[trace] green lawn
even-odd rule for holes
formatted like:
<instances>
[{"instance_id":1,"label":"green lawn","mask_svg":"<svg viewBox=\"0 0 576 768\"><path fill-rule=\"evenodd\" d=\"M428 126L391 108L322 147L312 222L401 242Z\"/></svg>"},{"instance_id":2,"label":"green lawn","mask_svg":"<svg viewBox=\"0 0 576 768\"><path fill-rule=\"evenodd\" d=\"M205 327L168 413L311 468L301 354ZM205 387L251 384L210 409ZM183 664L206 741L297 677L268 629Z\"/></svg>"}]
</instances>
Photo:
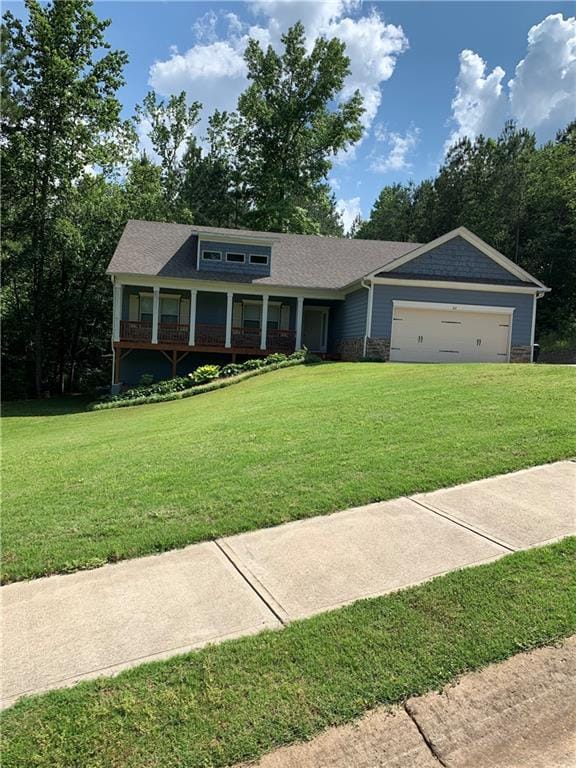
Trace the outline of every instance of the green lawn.
<instances>
[{"instance_id":1,"label":"green lawn","mask_svg":"<svg viewBox=\"0 0 576 768\"><path fill-rule=\"evenodd\" d=\"M436 488L576 455L576 370L555 366L332 364L279 370L223 390L182 401L90 413L78 412L78 401L70 401L70 413L62 403L17 404L6 408L3 423L3 575L6 580L23 579L173 548L192 542L330 512L350 506Z\"/></svg>"},{"instance_id":2,"label":"green lawn","mask_svg":"<svg viewBox=\"0 0 576 768\"><path fill-rule=\"evenodd\" d=\"M576 539L566 539L558 544L511 555L493 563L453 573L405 591L360 603L293 624L280 631L268 632L130 670L115 678L95 681L20 702L2 715L2 768L117 768L222 766L257 757L275 746L310 737L325 727L349 721L378 704L396 702L441 686L459 674L535 646L551 643L576 632Z\"/></svg>"}]
</instances>

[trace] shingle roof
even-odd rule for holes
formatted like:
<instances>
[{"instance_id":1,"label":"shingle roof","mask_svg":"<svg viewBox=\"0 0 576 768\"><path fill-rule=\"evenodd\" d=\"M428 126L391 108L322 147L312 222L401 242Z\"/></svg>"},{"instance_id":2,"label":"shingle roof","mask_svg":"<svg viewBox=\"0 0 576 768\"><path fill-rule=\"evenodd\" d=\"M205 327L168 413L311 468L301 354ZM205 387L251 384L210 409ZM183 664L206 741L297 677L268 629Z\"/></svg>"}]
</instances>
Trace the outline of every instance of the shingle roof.
<instances>
[{"instance_id":1,"label":"shingle roof","mask_svg":"<svg viewBox=\"0 0 576 768\"><path fill-rule=\"evenodd\" d=\"M130 220L126 226L106 272L234 282L309 288L338 289L350 284L417 247L417 243L348 239L306 235L282 234L178 224ZM197 234L268 238L274 240L270 277L257 277L251 275L214 272L196 269Z\"/></svg>"}]
</instances>

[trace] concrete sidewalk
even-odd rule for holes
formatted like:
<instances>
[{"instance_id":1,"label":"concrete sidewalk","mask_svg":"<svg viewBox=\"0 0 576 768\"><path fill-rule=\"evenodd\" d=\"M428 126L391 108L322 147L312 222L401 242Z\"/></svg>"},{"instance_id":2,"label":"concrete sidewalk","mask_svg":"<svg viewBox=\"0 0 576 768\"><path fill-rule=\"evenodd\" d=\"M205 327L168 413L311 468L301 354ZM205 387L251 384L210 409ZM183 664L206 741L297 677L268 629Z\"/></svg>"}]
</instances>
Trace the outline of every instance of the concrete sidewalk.
<instances>
[{"instance_id":1,"label":"concrete sidewalk","mask_svg":"<svg viewBox=\"0 0 576 768\"><path fill-rule=\"evenodd\" d=\"M542 544L576 532L576 462L565 461L440 491L367 506L240 535L87 571L8 585L0 589L2 608L2 707L12 704L19 696L73 684L79 680L111 674L146 661L164 658L212 643L271 628L370 596L379 595L414 584L451 570L493 560L514 550Z\"/></svg>"},{"instance_id":2,"label":"concrete sidewalk","mask_svg":"<svg viewBox=\"0 0 576 768\"><path fill-rule=\"evenodd\" d=\"M576 636L557 647L548 647L517 655L506 661L467 675L441 692L409 699L403 707L374 709L355 723L328 729L309 742L294 744L267 754L252 768L441 768L576 768Z\"/></svg>"}]
</instances>

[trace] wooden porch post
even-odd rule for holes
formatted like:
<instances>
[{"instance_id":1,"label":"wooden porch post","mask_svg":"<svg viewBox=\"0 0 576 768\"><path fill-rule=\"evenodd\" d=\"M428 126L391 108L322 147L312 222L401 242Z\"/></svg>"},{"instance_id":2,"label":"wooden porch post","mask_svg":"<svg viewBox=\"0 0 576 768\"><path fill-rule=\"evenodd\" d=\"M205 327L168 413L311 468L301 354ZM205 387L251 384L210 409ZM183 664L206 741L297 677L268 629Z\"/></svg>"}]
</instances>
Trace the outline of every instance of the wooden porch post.
<instances>
[{"instance_id":1,"label":"wooden porch post","mask_svg":"<svg viewBox=\"0 0 576 768\"><path fill-rule=\"evenodd\" d=\"M268 303L269 299L268 295L263 295L262 300L261 327L261 341L260 346L261 350L266 350L267 346L267 332L268 310Z\"/></svg>"},{"instance_id":2,"label":"wooden porch post","mask_svg":"<svg viewBox=\"0 0 576 768\"><path fill-rule=\"evenodd\" d=\"M159 287L155 286L153 289L153 308L152 331L152 338L151 340L153 344L157 344L158 342L159 309Z\"/></svg>"},{"instance_id":3,"label":"wooden porch post","mask_svg":"<svg viewBox=\"0 0 576 768\"><path fill-rule=\"evenodd\" d=\"M177 354L177 350L173 350L172 353L172 378L175 378L177 374L177 361L178 363Z\"/></svg>"},{"instance_id":4,"label":"wooden porch post","mask_svg":"<svg viewBox=\"0 0 576 768\"><path fill-rule=\"evenodd\" d=\"M228 292L227 295L226 321L225 340L225 348L231 348L232 332L232 326L233 304L233 292Z\"/></svg>"},{"instance_id":5,"label":"wooden porch post","mask_svg":"<svg viewBox=\"0 0 576 768\"><path fill-rule=\"evenodd\" d=\"M195 346L195 333L196 317L197 295L197 289L191 289L190 306L189 331L189 346Z\"/></svg>"},{"instance_id":6,"label":"wooden porch post","mask_svg":"<svg viewBox=\"0 0 576 768\"><path fill-rule=\"evenodd\" d=\"M296 328L296 337L295 346L296 350L300 350L302 346L302 331L303 309L303 297L298 297L297 300Z\"/></svg>"}]
</instances>

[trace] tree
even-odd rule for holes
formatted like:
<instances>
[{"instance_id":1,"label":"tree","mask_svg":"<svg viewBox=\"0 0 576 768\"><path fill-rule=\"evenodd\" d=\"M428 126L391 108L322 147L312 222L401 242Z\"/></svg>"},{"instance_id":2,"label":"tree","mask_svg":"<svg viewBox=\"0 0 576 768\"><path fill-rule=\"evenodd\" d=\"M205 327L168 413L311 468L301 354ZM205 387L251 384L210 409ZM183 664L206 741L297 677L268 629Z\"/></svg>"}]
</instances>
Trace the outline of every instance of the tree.
<instances>
[{"instance_id":1,"label":"tree","mask_svg":"<svg viewBox=\"0 0 576 768\"><path fill-rule=\"evenodd\" d=\"M191 219L190 213L183 204L182 187L184 178L183 157L197 146L193 131L199 120L201 104L196 101L187 106L186 92L170 96L167 102L160 100L152 90L144 99L142 105L137 105L136 110L135 122L148 128L147 133L154 151L160 159L161 178L167 214L183 223Z\"/></svg>"},{"instance_id":2,"label":"tree","mask_svg":"<svg viewBox=\"0 0 576 768\"><path fill-rule=\"evenodd\" d=\"M41 393L45 378L55 375L54 366L49 365L51 339L47 331L54 318L64 314L56 307L63 282L73 281L75 258L71 248L62 246L70 243L69 212L87 170L95 166L106 167L116 160L120 134L129 135L128 128L120 122L120 104L116 97L117 90L123 84L122 71L127 59L123 52L110 50L103 34L109 22L98 19L87 0L68 0L43 6L36 0L26 0L28 18L25 24L8 12L3 17L4 78L2 88L3 105L2 126L4 139L2 147L3 179L3 218L6 253L4 268L5 278L10 286L9 307L15 309L21 322L20 341L23 353L33 355L35 391Z\"/></svg>"},{"instance_id":3,"label":"tree","mask_svg":"<svg viewBox=\"0 0 576 768\"><path fill-rule=\"evenodd\" d=\"M325 193L323 187L331 166L331 158L361 137L362 98L359 92L331 109L350 71L344 43L336 39L317 38L310 54L306 53L304 27L298 22L282 38L284 53L278 55L270 45L265 52L256 40L251 39L245 53L250 85L238 100L239 122L234 126L233 139L248 202L248 218L254 227L274 231L308 232L316 229L311 213Z\"/></svg>"}]
</instances>

